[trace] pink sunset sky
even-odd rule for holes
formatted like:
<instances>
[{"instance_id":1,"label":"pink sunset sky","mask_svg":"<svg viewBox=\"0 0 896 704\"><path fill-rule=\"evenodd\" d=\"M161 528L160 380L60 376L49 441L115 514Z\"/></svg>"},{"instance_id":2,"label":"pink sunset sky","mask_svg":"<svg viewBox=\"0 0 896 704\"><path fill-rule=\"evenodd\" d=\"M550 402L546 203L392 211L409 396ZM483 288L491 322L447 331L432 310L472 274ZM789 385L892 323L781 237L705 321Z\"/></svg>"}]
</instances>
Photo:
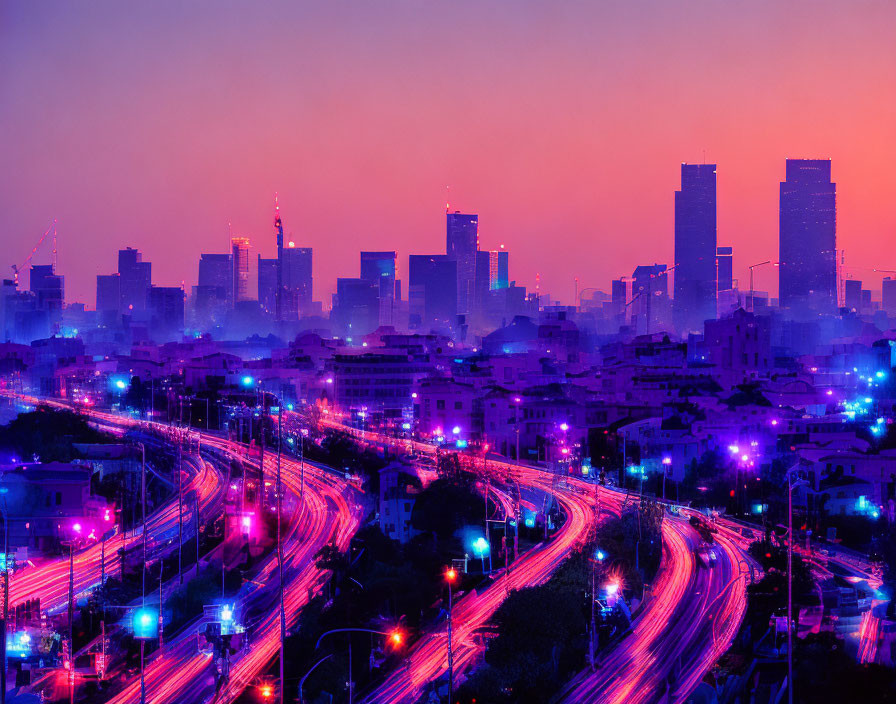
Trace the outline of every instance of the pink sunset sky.
<instances>
[{"instance_id":1,"label":"pink sunset sky","mask_svg":"<svg viewBox=\"0 0 896 704\"><path fill-rule=\"evenodd\" d=\"M838 247L845 249L846 272L878 289L881 276L870 267L896 269L896 41L896 4L884 1L734 2L715 0L584 2L419 2L109 2L18 2L0 7L0 248L6 278L54 218L59 220L59 270L66 276L67 298L94 304L96 274L115 271L117 249L129 245L144 250L158 285L195 284L199 253L227 250L228 222L264 256L273 255L272 198L277 190L289 239L315 250L315 297L328 305L336 276L357 276L359 249L396 249L403 279L409 253L443 252L446 185L451 184L451 208L480 213L482 248L504 245L511 251L511 279L532 288L539 273L542 290L571 303L574 285L604 288L639 264L672 259L673 201L681 161L718 163L719 243L735 247L735 275L746 283L746 265L777 257L778 186L787 157L831 157L838 190ZM777 290L773 268L757 274L757 288ZM34 256L37 263L50 261L46 250Z\"/></svg>"}]
</instances>

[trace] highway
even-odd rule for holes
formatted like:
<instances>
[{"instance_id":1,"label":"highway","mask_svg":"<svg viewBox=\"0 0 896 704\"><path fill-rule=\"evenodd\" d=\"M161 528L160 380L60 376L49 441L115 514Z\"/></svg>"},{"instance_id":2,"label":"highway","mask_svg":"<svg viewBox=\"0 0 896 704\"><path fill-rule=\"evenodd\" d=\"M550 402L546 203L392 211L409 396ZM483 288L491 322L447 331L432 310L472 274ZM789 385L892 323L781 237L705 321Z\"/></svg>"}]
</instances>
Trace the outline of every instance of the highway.
<instances>
[{"instance_id":1,"label":"highway","mask_svg":"<svg viewBox=\"0 0 896 704\"><path fill-rule=\"evenodd\" d=\"M25 600L39 597L42 610L52 613L66 607L69 594L69 556L42 561L14 573L11 577L9 603L12 608ZM84 540L86 546L76 551L73 556L74 590L76 596L89 591L101 583L104 564L106 575L114 574L120 567L119 548L130 550L143 543L142 525L124 533L119 531L104 543L101 539L103 527L97 530L93 540ZM186 497L198 492L201 518L205 521L221 512L226 488L225 478L214 464L204 460L197 454L184 453L184 466L190 477L184 488ZM177 550L178 502L175 496L147 517L147 542L155 558ZM91 417L106 428L117 428L122 425L138 426L133 419L122 419L112 414L92 412ZM185 502L183 522L185 539L190 537L195 523L191 502ZM66 409L66 404L41 401ZM30 403L37 403L38 399L28 398Z\"/></svg>"},{"instance_id":2,"label":"highway","mask_svg":"<svg viewBox=\"0 0 896 704\"><path fill-rule=\"evenodd\" d=\"M211 659L198 651L198 620L165 639L165 647L148 658L145 676L147 702L152 704L213 701L232 702L264 673L279 650L279 619L277 559L274 551L259 564L234 600L236 613L261 613L246 631L251 644L231 657L229 682L216 694ZM312 462L302 463L285 456L281 460L281 473L284 492L283 507L284 601L287 629L296 623L300 611L328 579L329 573L314 567L314 554L330 542L345 551L364 516L357 490L327 468ZM68 560L62 559L46 563L21 574L16 598L41 597L43 609L45 601L66 603L68 595ZM200 469L190 483L204 498L199 511L221 512L226 484L214 463L199 459ZM77 591L84 591L100 582L100 544L75 554ZM161 545L177 522L177 501L167 503L147 521L154 544ZM193 432L204 447L244 462L245 445L204 433ZM91 410L90 417L107 427L151 427L165 432L167 426ZM139 701L140 681L134 680L108 701L122 704ZM143 540L139 530L109 542L106 548L120 548L119 539L130 545ZM274 478L276 471L276 454L265 455L265 478ZM117 565L117 556L106 555L106 571ZM65 408L66 404L29 398L25 400Z\"/></svg>"},{"instance_id":3,"label":"highway","mask_svg":"<svg viewBox=\"0 0 896 704\"><path fill-rule=\"evenodd\" d=\"M717 561L713 568L698 567L695 551L701 541L684 516L666 514L662 529L664 543L662 567L640 610L636 613L630 634L604 654L598 672L584 671L565 688L558 701L642 702L683 701L732 642L746 610L746 588L752 572L744 551L747 543L722 534L717 540ZM489 460L489 466L515 478L522 486L553 492L568 520L549 543L522 556L509 574L502 574L486 591L464 595L454 606L455 674L470 664L479 649L470 636L487 624L509 590L543 583L576 545L583 543L595 519L598 501L603 512L619 513L630 496L623 492L606 489L573 477L559 482L545 470L511 462ZM414 702L428 683L443 676L447 670L446 626L421 637L409 650L405 667L397 669L364 702ZM435 448L429 444L396 439L350 428L328 418L323 424L349 433L364 441L433 455Z\"/></svg>"},{"instance_id":4,"label":"highway","mask_svg":"<svg viewBox=\"0 0 896 704\"><path fill-rule=\"evenodd\" d=\"M742 619L746 604L746 584L749 571L745 571L739 548L724 536L716 540L717 558L715 567L699 567L694 553L701 539L684 518L667 514L663 522L663 557L660 570L632 624L631 633L601 655L597 671L585 670L568 684L557 698L557 702L636 702L683 701L717 659L730 645Z\"/></svg>"},{"instance_id":5,"label":"highway","mask_svg":"<svg viewBox=\"0 0 896 704\"><path fill-rule=\"evenodd\" d=\"M230 702L264 673L279 649L279 614L277 600L277 554L271 554L261 564L251 579L244 584L235 600L237 613L262 612L248 631L250 646L241 650L231 658L229 683L215 696L211 659L198 651L196 628L185 629L149 661L146 673L147 702L154 704L209 701ZM305 462L305 508L300 500L301 466L299 462L284 457L281 466L284 495L284 569L286 622L288 628L295 624L302 609L328 578L328 572L314 568L314 555L324 545L332 543L344 551L361 522L363 511L354 492L344 481L318 465ZM204 437L203 443L240 457L245 446L219 438ZM139 696L139 682L134 682L109 701L119 704L136 701ZM265 475L273 477L276 470L276 459L268 455L265 460Z\"/></svg>"},{"instance_id":6,"label":"highway","mask_svg":"<svg viewBox=\"0 0 896 704\"><path fill-rule=\"evenodd\" d=\"M745 550L757 535L743 524L721 516L716 522L715 549L717 557L714 567L702 567L694 556L701 539L687 522L688 510L675 514L667 512L663 522L663 557L659 573L634 616L630 632L600 655L596 670L586 669L569 683L556 699L560 702L682 702L734 639L746 608L746 588L756 571ZM472 667L481 651L475 634L487 625L510 590L544 583L570 552L585 542L600 513L620 513L633 496L573 478L559 478L543 469L489 458L492 495L501 513L513 512L513 502L500 487L501 482L516 482L522 490L553 494L567 520L551 539L522 554L506 574L500 569L490 587L458 597L453 608L455 677ZM294 624L302 608L327 575L309 566L316 551L331 541L344 548L361 521L361 512L346 481L321 467L305 462L306 509L300 512L300 462L284 457L282 463L286 523L285 546L288 624ZM232 701L267 669L279 647L279 625L274 590L266 586L276 582L276 558L268 557L237 597L239 607L263 614L252 626L252 645L233 657L230 681L215 701ZM194 628L169 639L164 650L147 664L147 692L149 702L207 701L214 695L209 658L197 652ZM362 699L366 702L414 702L429 684L447 673L446 623L420 637L409 649L403 666L392 672L382 685ZM357 430L327 419L323 425L351 433L362 442L433 455L437 448L426 443L391 438ZM246 446L201 433L203 445L240 458ZM67 562L40 566L65 588L48 599L67 599ZM123 704L139 693L139 683L133 683L111 701ZM84 560L84 575L91 575L95 546L76 556ZM868 565L850 565L857 579L872 577ZM267 454L264 474L269 480L275 472L274 456ZM214 483L200 467L191 481ZM862 633L873 639L874 623L864 625ZM834 554L828 561L849 566L849 561ZM165 526L165 508L153 519ZM84 576L83 590L89 588L91 577ZM817 569L826 568L813 553ZM35 587L23 583L22 594Z\"/></svg>"}]
</instances>

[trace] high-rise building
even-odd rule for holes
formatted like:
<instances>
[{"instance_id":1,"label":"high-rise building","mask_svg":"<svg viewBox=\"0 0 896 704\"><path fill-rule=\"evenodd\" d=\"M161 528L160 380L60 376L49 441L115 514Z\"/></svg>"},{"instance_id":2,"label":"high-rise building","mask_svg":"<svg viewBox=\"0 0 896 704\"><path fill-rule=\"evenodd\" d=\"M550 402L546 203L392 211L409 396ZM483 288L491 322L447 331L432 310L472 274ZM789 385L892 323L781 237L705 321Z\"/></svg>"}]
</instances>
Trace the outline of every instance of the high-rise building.
<instances>
[{"instance_id":1,"label":"high-rise building","mask_svg":"<svg viewBox=\"0 0 896 704\"><path fill-rule=\"evenodd\" d=\"M479 245L478 230L478 215L472 214L463 214L458 211L452 213L447 213L447 230L446 251L449 259L456 262L457 272L457 313L464 315L471 314L473 305L476 262L476 253Z\"/></svg>"},{"instance_id":2,"label":"high-rise building","mask_svg":"<svg viewBox=\"0 0 896 704\"><path fill-rule=\"evenodd\" d=\"M627 283L625 279L617 279L611 281L611 303L614 316L620 316L624 313L627 301Z\"/></svg>"},{"instance_id":3,"label":"high-rise building","mask_svg":"<svg viewBox=\"0 0 896 704\"><path fill-rule=\"evenodd\" d=\"M313 287L312 264L313 253L312 248L304 247L295 247L293 242L289 242L287 247L282 250L282 275L283 295L282 299L283 315L292 319L310 314L312 307Z\"/></svg>"},{"instance_id":4,"label":"high-rise building","mask_svg":"<svg viewBox=\"0 0 896 704\"><path fill-rule=\"evenodd\" d=\"M716 164L681 164L681 190L675 192L675 252L674 305L676 323L682 331L702 331L704 320L715 318L717 289L716 278L717 222L716 191Z\"/></svg>"},{"instance_id":5,"label":"high-rise building","mask_svg":"<svg viewBox=\"0 0 896 704\"><path fill-rule=\"evenodd\" d=\"M480 250L476 252L474 286L474 299L471 313L477 325L484 325L488 306L488 295L491 288L492 276L497 277L497 258L492 252Z\"/></svg>"},{"instance_id":6,"label":"high-rise building","mask_svg":"<svg viewBox=\"0 0 896 704\"><path fill-rule=\"evenodd\" d=\"M46 265L32 265L30 272L30 291L35 296L36 309L47 314L51 332L55 333L60 327L62 320L62 310L64 306L64 277L55 273L53 264Z\"/></svg>"},{"instance_id":7,"label":"high-rise building","mask_svg":"<svg viewBox=\"0 0 896 704\"><path fill-rule=\"evenodd\" d=\"M142 261L142 255L139 250L130 247L119 251L118 262L118 272L120 276L120 284L121 298L120 313L128 315L139 315L147 310L149 299L149 292L151 285L151 263Z\"/></svg>"},{"instance_id":8,"label":"high-rise building","mask_svg":"<svg viewBox=\"0 0 896 704\"><path fill-rule=\"evenodd\" d=\"M348 339L354 340L375 330L378 324L379 312L379 287L377 283L358 278L337 278L337 290L331 317L337 326L338 331Z\"/></svg>"},{"instance_id":9,"label":"high-rise building","mask_svg":"<svg viewBox=\"0 0 896 704\"><path fill-rule=\"evenodd\" d=\"M225 304L232 306L233 302L233 285L234 281L233 270L233 260L231 254L203 253L200 257L198 275L198 286L208 291L215 291L218 299Z\"/></svg>"},{"instance_id":10,"label":"high-rise building","mask_svg":"<svg viewBox=\"0 0 896 704\"><path fill-rule=\"evenodd\" d=\"M392 251L361 251L360 256L360 278L376 285L378 289L379 309L379 325L393 325L395 312L396 266L396 253Z\"/></svg>"},{"instance_id":11,"label":"high-rise building","mask_svg":"<svg viewBox=\"0 0 896 704\"><path fill-rule=\"evenodd\" d=\"M278 280L278 260L275 258L272 259L262 258L259 253L257 261L257 273L258 301L263 310L272 315L276 314L276 303Z\"/></svg>"},{"instance_id":12,"label":"high-rise building","mask_svg":"<svg viewBox=\"0 0 896 704\"><path fill-rule=\"evenodd\" d=\"M719 246L716 251L717 283L717 291L727 291L733 289L733 248L729 246Z\"/></svg>"},{"instance_id":13,"label":"high-rise building","mask_svg":"<svg viewBox=\"0 0 896 704\"><path fill-rule=\"evenodd\" d=\"M852 311L861 312L862 306L862 280L848 279L843 282L844 286L844 306L847 310Z\"/></svg>"},{"instance_id":14,"label":"high-rise building","mask_svg":"<svg viewBox=\"0 0 896 704\"><path fill-rule=\"evenodd\" d=\"M668 306L668 276L666 264L654 264L652 265L639 265L634 271L632 277L631 300L630 304L632 311L633 324L639 333L648 333L655 332L664 325Z\"/></svg>"},{"instance_id":15,"label":"high-rise building","mask_svg":"<svg viewBox=\"0 0 896 704\"><path fill-rule=\"evenodd\" d=\"M151 286L149 297L150 320L153 332L157 339L176 339L182 332L184 328L184 290L179 287L171 287Z\"/></svg>"},{"instance_id":16,"label":"high-rise building","mask_svg":"<svg viewBox=\"0 0 896 704\"><path fill-rule=\"evenodd\" d=\"M446 255L410 255L408 270L408 295L410 323L412 327L421 327L429 330L434 327L445 328L453 327L457 318L457 262Z\"/></svg>"},{"instance_id":17,"label":"high-rise building","mask_svg":"<svg viewBox=\"0 0 896 704\"><path fill-rule=\"evenodd\" d=\"M882 281L882 309L890 316L896 316L896 278L886 277Z\"/></svg>"},{"instance_id":18,"label":"high-rise building","mask_svg":"<svg viewBox=\"0 0 896 704\"><path fill-rule=\"evenodd\" d=\"M119 274L97 275L96 304L96 311L106 320L110 322L116 318L119 312L121 299L120 278Z\"/></svg>"},{"instance_id":19,"label":"high-rise building","mask_svg":"<svg viewBox=\"0 0 896 704\"><path fill-rule=\"evenodd\" d=\"M780 306L798 315L809 313L813 314L834 312L837 305L836 244L836 184L831 181L831 160L799 159L787 159L786 164L786 180L780 184L779 239L779 286Z\"/></svg>"},{"instance_id":20,"label":"high-rise building","mask_svg":"<svg viewBox=\"0 0 896 704\"><path fill-rule=\"evenodd\" d=\"M500 249L494 252L496 261L495 264L495 277L492 282L492 289L501 289L509 287L510 283L509 278L509 253L504 248L502 244Z\"/></svg>"},{"instance_id":21,"label":"high-rise building","mask_svg":"<svg viewBox=\"0 0 896 704\"><path fill-rule=\"evenodd\" d=\"M231 241L232 253L233 294L234 304L249 299L249 254L250 242L249 238L241 237L233 237Z\"/></svg>"}]
</instances>

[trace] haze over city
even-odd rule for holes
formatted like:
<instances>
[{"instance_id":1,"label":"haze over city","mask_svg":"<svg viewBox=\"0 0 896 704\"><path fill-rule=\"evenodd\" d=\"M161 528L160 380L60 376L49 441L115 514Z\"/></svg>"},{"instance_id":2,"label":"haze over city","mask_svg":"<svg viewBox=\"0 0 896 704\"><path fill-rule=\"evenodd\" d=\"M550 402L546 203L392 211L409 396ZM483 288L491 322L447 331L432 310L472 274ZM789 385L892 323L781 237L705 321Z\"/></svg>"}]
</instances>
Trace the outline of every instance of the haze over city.
<instances>
[{"instance_id":1,"label":"haze over city","mask_svg":"<svg viewBox=\"0 0 896 704\"><path fill-rule=\"evenodd\" d=\"M336 277L355 275L341 249L397 249L403 270L406 254L427 252L440 243L447 185L452 208L480 214L483 246L513 249L517 281L533 289L536 279L559 300L572 302L575 276L584 288L630 272L638 262L632 242L660 263L672 260L673 193L681 162L718 164L719 242L739 248L734 276L745 278L747 264L777 257L777 189L787 157L831 157L838 190L838 241L855 276L868 278L896 229L889 203L891 165L896 159L896 97L891 90L896 64L888 2L714 2L562 3L415 3L170 3L133 7L114 2L8 3L0 16L0 59L4 66L0 103L5 167L0 182L0 245L19 263L53 218L59 219L59 263L66 271L71 299L93 303L93 276L114 267L114 248L123 241L146 252L162 285L195 284L198 253L223 250L229 239L228 223L266 257L272 255L271 214L273 193L278 191L290 238L315 250L315 277L326 305ZM762 288L775 292L776 278L765 271Z\"/></svg>"},{"instance_id":2,"label":"haze over city","mask_svg":"<svg viewBox=\"0 0 896 704\"><path fill-rule=\"evenodd\" d=\"M0 578L0 704L804 704L896 701L896 211L892 194L896 156L896 4L884 2L497 2L118 2L7 2L0 10L0 253Z\"/></svg>"}]
</instances>

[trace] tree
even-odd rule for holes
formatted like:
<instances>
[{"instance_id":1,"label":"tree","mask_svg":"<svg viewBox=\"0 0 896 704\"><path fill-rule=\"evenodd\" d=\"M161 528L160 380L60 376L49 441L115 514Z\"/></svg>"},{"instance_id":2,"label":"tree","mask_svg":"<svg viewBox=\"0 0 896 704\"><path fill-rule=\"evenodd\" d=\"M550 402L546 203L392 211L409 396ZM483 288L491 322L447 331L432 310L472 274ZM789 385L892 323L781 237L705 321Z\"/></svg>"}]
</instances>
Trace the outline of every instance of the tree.
<instances>
[{"instance_id":1,"label":"tree","mask_svg":"<svg viewBox=\"0 0 896 704\"><path fill-rule=\"evenodd\" d=\"M66 462L72 460L76 455L73 443L93 443L114 442L114 438L91 427L84 416L68 411L60 411L41 406L32 412L21 414L6 426L0 427L0 448L4 449L18 461L31 461L36 455L41 462L59 461Z\"/></svg>"},{"instance_id":2,"label":"tree","mask_svg":"<svg viewBox=\"0 0 896 704\"><path fill-rule=\"evenodd\" d=\"M433 533L442 539L450 537L461 527L482 521L484 513L483 498L470 487L442 477L434 481L416 497L411 517L411 524L417 530L428 533Z\"/></svg>"}]
</instances>

